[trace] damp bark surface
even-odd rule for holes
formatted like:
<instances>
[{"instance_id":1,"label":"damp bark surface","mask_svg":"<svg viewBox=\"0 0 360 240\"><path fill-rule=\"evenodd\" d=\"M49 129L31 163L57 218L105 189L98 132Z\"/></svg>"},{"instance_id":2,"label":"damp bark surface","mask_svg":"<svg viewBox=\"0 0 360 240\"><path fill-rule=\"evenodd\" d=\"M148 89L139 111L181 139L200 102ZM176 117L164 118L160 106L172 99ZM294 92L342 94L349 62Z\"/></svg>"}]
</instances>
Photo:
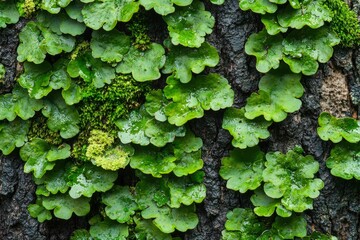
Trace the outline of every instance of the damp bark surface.
<instances>
[{"instance_id":1,"label":"damp bark surface","mask_svg":"<svg viewBox=\"0 0 360 240\"><path fill-rule=\"evenodd\" d=\"M278 151L285 152L297 145L302 146L306 154L312 154L320 164L319 176L326 185L318 198L314 200L314 209L305 212L309 229L332 234L342 240L360 240L360 183L355 180L347 181L332 176L324 163L329 154L332 144L321 140L316 134L317 118L322 111L328 111L339 117L359 115L360 91L360 50L336 48L333 59L326 64L321 65L317 74L311 77L303 77L301 81L305 89L300 110L292 114L283 122L273 124L270 129L271 137L267 140L261 142L260 146L263 151ZM226 188L226 183L219 175L221 158L227 155L232 148L231 137L227 131L221 128L222 111L214 112L209 111L202 119L192 121L191 128L204 142L202 154L204 162L205 180L207 195L203 203L198 205L199 224L196 228L184 234L184 239L195 240L219 240L226 220L226 213L236 207L252 207L249 199L252 193L242 194ZM54 220L40 224L27 213L27 206L35 200L35 186L30 175L23 172L23 163L16 152L9 156L0 156L0 240L14 240L23 239L36 240L49 239L53 240L68 239L75 228L87 227L86 219L74 217L68 221ZM208 39L218 50L221 60L217 68L210 70L226 76L235 92L235 107L241 107L245 105L247 97L256 90L261 75L255 70L255 59L245 54L244 45L248 36L261 28L259 18L254 14L239 9L237 0L227 0L222 6L206 5L217 21L213 33ZM5 82L1 88L0 93L9 92L14 84L16 75L21 67L16 60L16 48L18 44L18 33L25 23L21 22L0 31L0 61L6 68ZM354 10L359 10L359 3L353 3Z\"/></svg>"}]
</instances>

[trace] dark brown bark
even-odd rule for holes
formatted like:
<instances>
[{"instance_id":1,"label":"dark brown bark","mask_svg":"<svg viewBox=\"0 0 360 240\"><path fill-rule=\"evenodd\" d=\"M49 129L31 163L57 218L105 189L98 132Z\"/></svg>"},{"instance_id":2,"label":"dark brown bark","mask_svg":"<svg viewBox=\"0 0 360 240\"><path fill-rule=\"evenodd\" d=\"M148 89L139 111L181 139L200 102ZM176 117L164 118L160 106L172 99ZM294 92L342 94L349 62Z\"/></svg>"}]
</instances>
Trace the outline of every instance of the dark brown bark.
<instances>
[{"instance_id":1,"label":"dark brown bark","mask_svg":"<svg viewBox=\"0 0 360 240\"><path fill-rule=\"evenodd\" d=\"M328 111L338 116L359 116L360 88L360 49L336 49L333 59L328 63L322 65L315 76L302 78L302 83L305 89L305 94L301 99L303 103L301 110L288 116L287 120L271 125L271 138L259 144L264 151L280 151L285 152L296 145L302 146L307 154L313 155L320 164L319 176L326 184L320 195L314 202L314 209L306 212L309 229L314 229L326 233L330 233L342 240L360 240L360 183L355 180L348 181L332 176L325 165L325 160L329 154L332 144L320 140L316 133L318 115L323 111ZM198 206L200 222L197 228L185 234L185 239L200 240L219 240L224 226L226 212L236 207L252 207L249 198L251 194L240 194L225 188L225 182L218 174L221 160L231 149L231 135L220 127L223 111L215 112L206 112L204 118L192 122L191 126L195 133L204 140L203 154L207 196L204 202ZM16 153L10 156L0 158L0 239L8 240L13 239L68 239L73 230L86 224L86 220L75 218L68 222L57 220L42 224L31 218L25 207L35 199L35 188L30 175L23 173L23 164ZM244 45L249 35L262 27L256 15L239 9L238 0L227 0L223 6L208 5L217 21L213 34L207 39L218 48L221 58L220 65L214 71L224 75L230 82L236 94L235 107L242 107L250 93L256 91L260 75L255 69L255 60L244 53ZM24 24L20 23L7 29L0 31L0 62L7 67L6 84L0 91L5 92L10 90L16 75L16 59L17 33ZM360 10L359 3L353 3L354 10Z\"/></svg>"}]
</instances>

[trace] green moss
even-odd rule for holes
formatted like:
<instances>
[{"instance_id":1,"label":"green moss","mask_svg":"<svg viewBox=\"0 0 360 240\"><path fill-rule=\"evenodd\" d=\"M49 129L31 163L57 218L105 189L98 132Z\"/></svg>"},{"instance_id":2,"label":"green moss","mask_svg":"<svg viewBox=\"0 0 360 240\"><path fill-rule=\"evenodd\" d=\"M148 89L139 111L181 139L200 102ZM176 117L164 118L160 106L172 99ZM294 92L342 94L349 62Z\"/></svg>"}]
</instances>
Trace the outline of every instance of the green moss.
<instances>
[{"instance_id":1,"label":"green moss","mask_svg":"<svg viewBox=\"0 0 360 240\"><path fill-rule=\"evenodd\" d=\"M132 41L132 45L136 48L142 51L148 50L151 43L150 38L147 33L148 29L146 25L145 19L142 14L137 14L128 25L128 28L131 33Z\"/></svg>"},{"instance_id":2,"label":"green moss","mask_svg":"<svg viewBox=\"0 0 360 240\"><path fill-rule=\"evenodd\" d=\"M73 144L72 147L71 153L71 157L81 161L89 161L89 160L86 156L86 152L88 144L89 133L88 131L84 131L79 134L78 134L77 138Z\"/></svg>"},{"instance_id":3,"label":"green moss","mask_svg":"<svg viewBox=\"0 0 360 240\"><path fill-rule=\"evenodd\" d=\"M47 127L47 122L46 124L47 119L43 116L39 114L37 114L32 120L30 129L28 133L28 137L29 141L31 141L36 138L40 138L44 140L49 143L57 146L63 143L63 140L60 135L59 132L55 132L51 130Z\"/></svg>"},{"instance_id":4,"label":"green moss","mask_svg":"<svg viewBox=\"0 0 360 240\"><path fill-rule=\"evenodd\" d=\"M86 152L86 157L91 160L93 164L102 167L103 169L110 170L114 171L124 167L128 164L130 160L129 155L133 153L132 148L127 146L122 146L117 143L117 146L114 146L114 141L115 141L114 137L110 134L106 132L99 130L92 130L90 133L90 137L88 140L88 144Z\"/></svg>"},{"instance_id":5,"label":"green moss","mask_svg":"<svg viewBox=\"0 0 360 240\"><path fill-rule=\"evenodd\" d=\"M111 84L106 85L102 88L96 88L91 84L82 82L83 94L83 99L78 108L80 115L80 126L83 130L88 129L97 129L116 134L116 127L114 123L117 119L124 117L129 113L129 111L139 106L143 99L144 94L149 91L149 84L136 82L130 75L119 75L113 80Z\"/></svg>"},{"instance_id":6,"label":"green moss","mask_svg":"<svg viewBox=\"0 0 360 240\"><path fill-rule=\"evenodd\" d=\"M0 63L0 83L4 83L4 81L6 70L3 64Z\"/></svg>"},{"instance_id":7,"label":"green moss","mask_svg":"<svg viewBox=\"0 0 360 240\"><path fill-rule=\"evenodd\" d=\"M17 4L20 15L23 16L27 18L31 18L34 13L39 9L40 4L40 0L22 0L17 3Z\"/></svg>"},{"instance_id":8,"label":"green moss","mask_svg":"<svg viewBox=\"0 0 360 240\"><path fill-rule=\"evenodd\" d=\"M114 137L110 135L110 134L100 130L92 130L90 133L90 137L88 141L89 144L87 148L86 155L89 158L93 158L104 153L106 149L114 143Z\"/></svg>"},{"instance_id":9,"label":"green moss","mask_svg":"<svg viewBox=\"0 0 360 240\"><path fill-rule=\"evenodd\" d=\"M360 26L357 17L356 13L350 9L348 5L342 0L326 0L325 3L331 10L333 13L333 18L330 24L331 29L336 33L341 40L341 44L346 47L351 47L359 45L360 37Z\"/></svg>"},{"instance_id":10,"label":"green moss","mask_svg":"<svg viewBox=\"0 0 360 240\"><path fill-rule=\"evenodd\" d=\"M90 43L86 41L84 41L80 42L80 43L76 45L75 49L71 52L70 59L72 60L76 59L77 55L78 57L79 52L83 52L84 51L85 53L85 50L90 49Z\"/></svg>"}]
</instances>

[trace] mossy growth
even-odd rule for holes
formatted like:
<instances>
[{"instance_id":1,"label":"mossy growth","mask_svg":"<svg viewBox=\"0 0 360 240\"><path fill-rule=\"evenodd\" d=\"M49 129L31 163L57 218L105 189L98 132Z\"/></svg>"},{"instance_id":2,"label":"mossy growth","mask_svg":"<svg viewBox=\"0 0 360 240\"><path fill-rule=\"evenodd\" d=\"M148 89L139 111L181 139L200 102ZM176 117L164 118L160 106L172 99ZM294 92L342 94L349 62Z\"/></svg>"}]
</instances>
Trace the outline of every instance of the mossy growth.
<instances>
[{"instance_id":1,"label":"mossy growth","mask_svg":"<svg viewBox=\"0 0 360 240\"><path fill-rule=\"evenodd\" d=\"M0 63L0 83L4 83L5 76L6 70L3 64Z\"/></svg>"},{"instance_id":2,"label":"mossy growth","mask_svg":"<svg viewBox=\"0 0 360 240\"><path fill-rule=\"evenodd\" d=\"M360 41L360 25L355 12L351 10L347 4L342 0L326 0L325 3L331 10L333 12L333 16L332 20L330 24L331 29L336 33L341 40L341 45L347 47L351 47L359 45Z\"/></svg>"},{"instance_id":3,"label":"mossy growth","mask_svg":"<svg viewBox=\"0 0 360 240\"><path fill-rule=\"evenodd\" d=\"M142 51L149 49L151 42L150 38L147 33L148 32L148 28L144 17L143 14L138 14L133 17L133 18L129 24L127 25L128 29L131 33L132 41L132 45L136 48Z\"/></svg>"},{"instance_id":4,"label":"mossy growth","mask_svg":"<svg viewBox=\"0 0 360 240\"><path fill-rule=\"evenodd\" d=\"M40 0L22 0L18 2L17 5L20 15L25 17L27 18L31 18L33 14L37 11L40 5Z\"/></svg>"},{"instance_id":5,"label":"mossy growth","mask_svg":"<svg viewBox=\"0 0 360 240\"><path fill-rule=\"evenodd\" d=\"M116 143L114 137L108 133L100 130L93 130L90 132L90 136L88 140L88 144L86 152L86 157L91 160L93 164L101 167L106 170L110 170L114 171L126 167L130 160L129 156L133 154L133 150L130 146L120 145L118 141Z\"/></svg>"},{"instance_id":6,"label":"mossy growth","mask_svg":"<svg viewBox=\"0 0 360 240\"><path fill-rule=\"evenodd\" d=\"M117 129L115 125L115 120L126 117L130 110L138 107L143 100L144 94L150 90L150 85L147 83L138 83L129 75L119 75L110 83L101 88L96 88L91 84L82 82L83 94L83 99L78 108L80 115L80 127L84 130L99 129L116 135Z\"/></svg>"},{"instance_id":7,"label":"mossy growth","mask_svg":"<svg viewBox=\"0 0 360 240\"><path fill-rule=\"evenodd\" d=\"M47 127L47 122L46 124L47 119L42 115L38 113L33 119L32 117L31 125L30 129L28 133L28 140L31 141L36 138L40 138L44 140L50 144L57 146L62 144L63 140L59 133L51 130Z\"/></svg>"}]
</instances>

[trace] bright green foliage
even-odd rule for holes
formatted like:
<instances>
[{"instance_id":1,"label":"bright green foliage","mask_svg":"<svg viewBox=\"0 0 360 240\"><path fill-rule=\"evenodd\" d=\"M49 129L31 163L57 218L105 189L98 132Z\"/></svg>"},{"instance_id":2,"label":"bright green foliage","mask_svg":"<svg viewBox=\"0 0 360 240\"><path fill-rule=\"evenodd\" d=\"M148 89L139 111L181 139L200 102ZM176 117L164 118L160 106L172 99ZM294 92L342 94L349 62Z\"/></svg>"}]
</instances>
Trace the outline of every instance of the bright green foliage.
<instances>
[{"instance_id":1,"label":"bright green foliage","mask_svg":"<svg viewBox=\"0 0 360 240\"><path fill-rule=\"evenodd\" d=\"M219 56L216 49L205 41L199 48L190 49L182 46L181 45L175 46L170 43L170 41L165 41L164 44L169 52L165 65L162 72L166 74L174 73L173 77L179 79L183 83L187 83L191 80L192 76L192 72L198 74L202 72L206 66L213 67L217 65L219 61Z\"/></svg>"},{"instance_id":2,"label":"bright green foliage","mask_svg":"<svg viewBox=\"0 0 360 240\"><path fill-rule=\"evenodd\" d=\"M299 215L292 215L291 217L287 218L276 217L275 221L272 227L277 230L279 236L283 239L294 239L294 237L305 237L306 235L306 227L307 223L303 216Z\"/></svg>"},{"instance_id":3,"label":"bright green foliage","mask_svg":"<svg viewBox=\"0 0 360 240\"><path fill-rule=\"evenodd\" d=\"M78 125L79 121L79 115L75 107L67 105L59 94L54 94L47 98L45 102L45 106L42 110L43 115L48 118L47 125L51 131L59 131L62 138L68 139L74 137L79 131Z\"/></svg>"},{"instance_id":4,"label":"bright green foliage","mask_svg":"<svg viewBox=\"0 0 360 240\"><path fill-rule=\"evenodd\" d=\"M106 206L105 211L107 215L110 219L118 221L120 223L125 223L129 221L134 214L138 207L134 197L127 186L122 187L116 186L109 191L102 195L102 201Z\"/></svg>"},{"instance_id":5,"label":"bright green foliage","mask_svg":"<svg viewBox=\"0 0 360 240\"><path fill-rule=\"evenodd\" d=\"M202 181L202 172L197 175L195 175L186 179L173 177L168 179L164 178L154 179L144 176L141 177L141 181L136 186L137 201L140 207L143 211L141 212L142 218L149 219L155 218L153 222L163 233L171 233L176 229L183 232L196 226L198 221L197 215L193 212L195 211L194 205L186 206L179 206L180 201L189 204L201 201L205 196L204 188L200 182ZM180 207L175 209L168 207L166 206L172 204Z\"/></svg>"},{"instance_id":6,"label":"bright green foliage","mask_svg":"<svg viewBox=\"0 0 360 240\"><path fill-rule=\"evenodd\" d=\"M354 178L360 181L360 147L359 143L355 144L350 144L345 142L341 142L334 147L331 151L330 157L326 160L326 166L331 169L331 174L335 176L340 177L347 180Z\"/></svg>"},{"instance_id":7,"label":"bright green foliage","mask_svg":"<svg viewBox=\"0 0 360 240\"><path fill-rule=\"evenodd\" d=\"M83 17L81 11L84 5L81 1L72 1L65 9L66 12L70 18L78 21L79 22L83 22Z\"/></svg>"},{"instance_id":8,"label":"bright green foliage","mask_svg":"<svg viewBox=\"0 0 360 240\"><path fill-rule=\"evenodd\" d=\"M138 218L136 218L134 219L136 224L135 233L136 239L148 239L167 240L171 240L172 238L170 234L163 233L163 232L158 229L152 222L151 220L147 220Z\"/></svg>"},{"instance_id":9,"label":"bright green foliage","mask_svg":"<svg viewBox=\"0 0 360 240\"><path fill-rule=\"evenodd\" d=\"M69 188L66 181L66 169L68 166L63 161L61 162L57 162L55 166L51 171L47 171L41 178L37 178L36 177L35 182L38 186L45 186L46 190L50 192L52 194L56 194L59 192L63 193L67 192L68 188Z\"/></svg>"},{"instance_id":10,"label":"bright green foliage","mask_svg":"<svg viewBox=\"0 0 360 240\"><path fill-rule=\"evenodd\" d=\"M130 156L134 154L134 149L128 145L113 145L114 141L114 137L108 133L100 130L93 130L90 132L90 136L88 140L88 145L86 151L86 157L91 160L94 165L102 167L103 169L115 171L121 168L125 168L130 161Z\"/></svg>"},{"instance_id":11,"label":"bright green foliage","mask_svg":"<svg viewBox=\"0 0 360 240\"><path fill-rule=\"evenodd\" d=\"M343 138L347 141L351 143L356 143L360 141L360 121L357 120L350 117L337 118L328 113L324 112L320 114L318 121L319 125L317 132L320 138L325 141L331 140L332 142L336 143L340 142Z\"/></svg>"},{"instance_id":12,"label":"bright green foliage","mask_svg":"<svg viewBox=\"0 0 360 240\"><path fill-rule=\"evenodd\" d=\"M300 82L301 75L290 72L285 68L282 67L277 70L273 70L262 77L259 83L259 89L258 93L252 93L250 97L247 99L247 103L245 107L245 117L249 119L253 119L261 115L268 121L272 120L276 122L283 121L287 117L287 113L291 113L299 110L301 106L301 101L298 99L304 94L304 89Z\"/></svg>"},{"instance_id":13,"label":"bright green foliage","mask_svg":"<svg viewBox=\"0 0 360 240\"><path fill-rule=\"evenodd\" d=\"M149 47L146 51L142 51L132 46L129 51L124 57L122 62L117 66L116 71L119 73L125 74L132 73L133 78L138 81L141 82L159 79L161 75L159 69L162 68L165 63L165 51L163 47L159 44L155 43L151 43Z\"/></svg>"},{"instance_id":14,"label":"bright green foliage","mask_svg":"<svg viewBox=\"0 0 360 240\"><path fill-rule=\"evenodd\" d=\"M176 167L173 169L173 173L178 177L186 176L186 175L194 173L199 170L203 168L203 162L201 158L201 152L202 142L201 138L195 137L193 133L188 129L185 136L180 138L176 138L173 144L174 150L174 154L177 159L175 163L176 163Z\"/></svg>"},{"instance_id":15,"label":"bright green foliage","mask_svg":"<svg viewBox=\"0 0 360 240\"><path fill-rule=\"evenodd\" d=\"M307 209L312 209L313 198L318 197L320 193L319 190L323 188L324 184L322 180L314 177L314 174L319 170L319 163L313 159L311 155L304 156L296 151L300 151L297 149L291 150L285 155L279 152L266 153L266 162L265 164L266 168L263 172L263 178L265 183L264 190L267 195L272 198L281 198L281 203L286 209L297 212L302 212Z\"/></svg>"},{"instance_id":16,"label":"bright green foliage","mask_svg":"<svg viewBox=\"0 0 360 240\"><path fill-rule=\"evenodd\" d=\"M183 127L177 127L166 122L158 122L157 120L153 119L149 121L148 121L146 125L145 133L150 139L150 143L154 145L155 146L160 147L165 146L166 143L174 141L175 137L181 137L185 136L185 128Z\"/></svg>"},{"instance_id":17,"label":"bright green foliage","mask_svg":"<svg viewBox=\"0 0 360 240\"><path fill-rule=\"evenodd\" d=\"M148 145L150 142L149 138L145 135L145 127L148 121L151 119L149 115L147 115L144 109L140 107L140 109L132 111L129 116L128 119L119 120L115 123L119 129L118 135L122 143L126 144L131 142L144 146L144 145Z\"/></svg>"},{"instance_id":18,"label":"bright green foliage","mask_svg":"<svg viewBox=\"0 0 360 240\"><path fill-rule=\"evenodd\" d=\"M131 158L130 165L132 169L138 169L142 172L146 174L151 174L153 177L160 178L162 177L162 174L167 174L171 172L176 166L175 162L177 159L169 149L165 149L161 151L159 148L151 147L144 148L136 148L135 153Z\"/></svg>"},{"instance_id":19,"label":"bright green foliage","mask_svg":"<svg viewBox=\"0 0 360 240\"><path fill-rule=\"evenodd\" d=\"M175 11L175 7L172 5L175 4L179 6L187 6L191 4L193 0L139 0L140 4L147 10L149 10L153 8L158 14L163 15L167 15L174 12Z\"/></svg>"},{"instance_id":20,"label":"bright green foliage","mask_svg":"<svg viewBox=\"0 0 360 240\"><path fill-rule=\"evenodd\" d=\"M306 25L313 29L323 26L325 22L330 22L332 19L332 13L328 7L323 4L324 0L306 0L302 1L301 8L295 9L289 5L282 9L277 16L279 24L283 27L287 28L288 27L297 29L301 29Z\"/></svg>"},{"instance_id":21,"label":"bright green foliage","mask_svg":"<svg viewBox=\"0 0 360 240\"><path fill-rule=\"evenodd\" d=\"M80 197L82 198L75 199L71 198L68 194L55 194L57 195L52 195L48 197L43 197L42 200L43 200L42 205L48 210L54 210L54 215L58 218L67 220L71 218L72 214L74 213L78 216L83 216L87 215L90 211L90 203L89 205L90 198Z\"/></svg>"},{"instance_id":22,"label":"bright green foliage","mask_svg":"<svg viewBox=\"0 0 360 240\"><path fill-rule=\"evenodd\" d=\"M60 160L67 159L70 155L70 146L66 144L58 146L54 146L41 139L35 139L30 142L27 142L20 150L20 156L22 160L26 162L24 166L24 172L28 173L33 172L34 177L41 178L48 170L52 170L56 164L55 161Z\"/></svg>"},{"instance_id":23,"label":"bright green foliage","mask_svg":"<svg viewBox=\"0 0 360 240\"><path fill-rule=\"evenodd\" d=\"M31 21L23 28L19 35L20 40L20 44L17 49L18 56L17 59L18 61L22 62L26 60L30 62L34 62L35 64L39 64L43 62L48 52L51 55L56 55L62 52L71 52L75 45L75 40L72 36L66 35L59 35L55 33L49 29L42 26L36 23Z\"/></svg>"},{"instance_id":24,"label":"bright green foliage","mask_svg":"<svg viewBox=\"0 0 360 240\"><path fill-rule=\"evenodd\" d=\"M259 150L258 146L253 148L249 148L242 150L236 149L230 152L230 156L222 158L222 165L220 169L220 175L223 179L227 180L227 188L238 191L244 193L249 190L253 190L259 187L263 179L262 174L264 167L265 158L264 160L264 153Z\"/></svg>"},{"instance_id":25,"label":"bright green foliage","mask_svg":"<svg viewBox=\"0 0 360 240\"><path fill-rule=\"evenodd\" d=\"M201 152L200 150L196 150L192 152L188 153L182 150L180 150L174 149L176 159L176 166L173 170L174 174L178 177L185 176L189 174L191 174L199 170L203 167L203 162L201 156Z\"/></svg>"},{"instance_id":26,"label":"bright green foliage","mask_svg":"<svg viewBox=\"0 0 360 240\"><path fill-rule=\"evenodd\" d=\"M339 44L340 40L328 27L323 27L318 29L303 28L298 31L293 31L284 39L283 44L283 52L285 55L283 59L289 66L292 72L297 73L301 72L305 75L311 75L315 74L318 68L318 62L323 63L327 62L331 57L333 53L333 46Z\"/></svg>"},{"instance_id":27,"label":"bright green foliage","mask_svg":"<svg viewBox=\"0 0 360 240\"><path fill-rule=\"evenodd\" d=\"M68 105L71 105L77 103L81 100L81 90L79 86L73 82L69 76L66 71L66 65L68 61L61 59L52 66L46 61L45 61L40 64L35 64L27 62L24 63L25 72L21 74L18 80L19 84L24 88L28 89L29 94L31 98L39 99L44 97L48 95L52 90L62 89L62 95Z\"/></svg>"},{"instance_id":28,"label":"bright green foliage","mask_svg":"<svg viewBox=\"0 0 360 240\"><path fill-rule=\"evenodd\" d=\"M129 234L128 230L128 226L125 224L121 224L115 221L112 221L106 218L103 222L99 222L94 225L90 227L90 232L92 239L97 240L126 240Z\"/></svg>"},{"instance_id":29,"label":"bright green foliage","mask_svg":"<svg viewBox=\"0 0 360 240\"><path fill-rule=\"evenodd\" d=\"M86 25L90 28L97 30L103 27L104 30L109 31L113 29L116 25L118 21L121 22L128 22L132 18L133 14L139 10L139 3L132 0L106 0L100 1L96 0L90 2L92 3L86 4L82 10L83 20Z\"/></svg>"},{"instance_id":30,"label":"bright green foliage","mask_svg":"<svg viewBox=\"0 0 360 240\"><path fill-rule=\"evenodd\" d=\"M158 121L163 122L167 120L167 118L164 111L165 106L171 102L167 99L166 99L161 89L157 89L159 90L153 90L146 95L146 101L144 104L146 111Z\"/></svg>"},{"instance_id":31,"label":"bright green foliage","mask_svg":"<svg viewBox=\"0 0 360 240\"><path fill-rule=\"evenodd\" d=\"M21 119L26 120L31 118L35 115L35 111L39 111L43 106L43 101L30 98L26 90L17 85L14 86L12 93L0 95L0 120L6 119L9 121L13 121L18 115Z\"/></svg>"},{"instance_id":32,"label":"bright green foliage","mask_svg":"<svg viewBox=\"0 0 360 240\"><path fill-rule=\"evenodd\" d=\"M3 64L0 63L0 84L3 83L5 77L6 71L6 70Z\"/></svg>"},{"instance_id":33,"label":"bright green foliage","mask_svg":"<svg viewBox=\"0 0 360 240\"><path fill-rule=\"evenodd\" d=\"M48 28L55 33L59 35L64 34L69 34L73 36L75 36L80 35L84 33L86 29L86 27L83 23L73 19L69 18L69 16L65 13L54 14L50 14L45 12L41 12L37 17L36 20L42 24L40 25Z\"/></svg>"},{"instance_id":34,"label":"bright green foliage","mask_svg":"<svg viewBox=\"0 0 360 240\"><path fill-rule=\"evenodd\" d=\"M67 67L67 71L72 78L81 77L85 82L90 83L92 82L95 87L98 88L104 87L105 83L110 84L115 77L115 70L109 65L105 63L98 59L93 58L90 51L86 51L81 53L69 62Z\"/></svg>"},{"instance_id":35,"label":"bright green foliage","mask_svg":"<svg viewBox=\"0 0 360 240\"><path fill-rule=\"evenodd\" d=\"M259 188L254 191L254 193L251 197L251 201L255 207L254 210L255 214L259 216L270 217L275 211L276 209L276 214L279 216L283 217L287 217L291 216L292 212L288 210L281 204L281 200L268 197L262 189Z\"/></svg>"},{"instance_id":36,"label":"bright green foliage","mask_svg":"<svg viewBox=\"0 0 360 240\"><path fill-rule=\"evenodd\" d=\"M5 28L7 24L12 24L18 22L20 15L17 9L15 1L11 0L9 1L1 1L0 4L0 28Z\"/></svg>"},{"instance_id":37,"label":"bright green foliage","mask_svg":"<svg viewBox=\"0 0 360 240\"><path fill-rule=\"evenodd\" d=\"M47 220L51 220L52 218L51 212L45 208L44 207L39 199L38 198L35 204L29 204L28 208L27 208L32 218L37 218L38 221L42 223L43 222Z\"/></svg>"},{"instance_id":38,"label":"bright green foliage","mask_svg":"<svg viewBox=\"0 0 360 240\"><path fill-rule=\"evenodd\" d=\"M200 171L186 177L177 178L177 177L169 178L168 182L168 186L170 189L170 202L169 206L172 208L179 208L182 204L186 205L190 205L195 202L196 203L201 203L206 196L206 188L202 181L203 181L204 173Z\"/></svg>"},{"instance_id":39,"label":"bright green foliage","mask_svg":"<svg viewBox=\"0 0 360 240\"><path fill-rule=\"evenodd\" d=\"M360 35L360 26L359 21L355 12L351 10L346 2L342 0L325 0L326 6L330 8L333 13L333 17L330 23L330 29L341 39L341 43L343 46L350 47L359 45Z\"/></svg>"},{"instance_id":40,"label":"bright green foliage","mask_svg":"<svg viewBox=\"0 0 360 240\"><path fill-rule=\"evenodd\" d=\"M225 224L225 229L222 233L222 240L266 240L273 239L271 240L293 239L296 237L306 237L306 220L300 215L294 215L290 217L286 218L276 217L274 222L270 228L265 226L265 224L253 213L251 209L245 209L237 208L227 213L227 220Z\"/></svg>"},{"instance_id":41,"label":"bright green foliage","mask_svg":"<svg viewBox=\"0 0 360 240\"><path fill-rule=\"evenodd\" d=\"M170 202L170 194L168 186L167 187L166 177L162 178L154 178L148 175L139 174L140 181L136 185L136 200L139 206L139 209L142 210L146 209L153 205L158 206L156 207L161 207L165 205Z\"/></svg>"},{"instance_id":42,"label":"bright green foliage","mask_svg":"<svg viewBox=\"0 0 360 240\"><path fill-rule=\"evenodd\" d=\"M236 208L226 214L227 220L225 224L226 230L222 230L222 240L254 240L258 238L265 229L264 225L257 217L252 211L251 209L246 209Z\"/></svg>"},{"instance_id":43,"label":"bright green foliage","mask_svg":"<svg viewBox=\"0 0 360 240\"><path fill-rule=\"evenodd\" d=\"M49 12L53 14L56 14L60 12L61 8L65 8L72 0L42 0L41 3L41 9L47 10Z\"/></svg>"},{"instance_id":44,"label":"bright green foliage","mask_svg":"<svg viewBox=\"0 0 360 240\"><path fill-rule=\"evenodd\" d=\"M268 13L272 13L276 12L277 8L277 5L273 3L268 0L239 0L239 5L242 10L247 11L245 10L250 10L256 13L264 14Z\"/></svg>"},{"instance_id":45,"label":"bright green foliage","mask_svg":"<svg viewBox=\"0 0 360 240\"><path fill-rule=\"evenodd\" d=\"M215 111L231 106L233 102L234 93L226 79L217 74L211 74L207 75L199 75L193 78L191 82L184 84L178 81L178 80L171 76L167 80L167 85L164 89L164 93L166 97L174 101L165 107L165 113L168 117L169 123L179 126L194 118L199 118L203 116L205 110L211 109Z\"/></svg>"},{"instance_id":46,"label":"bright green foliage","mask_svg":"<svg viewBox=\"0 0 360 240\"><path fill-rule=\"evenodd\" d=\"M91 41L90 46L92 50L92 56L95 58L99 58L103 61L108 63L119 62L123 59L124 55L129 51L131 45L131 41L129 36L125 35L125 34L115 29L109 32L101 30L92 32L92 37Z\"/></svg>"},{"instance_id":47,"label":"bright green foliage","mask_svg":"<svg viewBox=\"0 0 360 240\"><path fill-rule=\"evenodd\" d=\"M49 94L53 90L49 84L50 82L52 66L46 61L40 64L36 64L25 62L24 65L25 72L19 77L18 81L21 87L28 89L30 97L37 99L39 99Z\"/></svg>"},{"instance_id":48,"label":"bright green foliage","mask_svg":"<svg viewBox=\"0 0 360 240\"><path fill-rule=\"evenodd\" d=\"M142 145L142 146L147 145L150 143L158 147L162 147L169 142L173 142L176 136L180 137L185 135L185 127L177 127L166 122L159 122L154 119L146 112L144 108L140 108L140 109L132 111L127 119L119 120L115 123L119 129L118 135L122 143L126 144L131 142Z\"/></svg>"},{"instance_id":49,"label":"bright green foliage","mask_svg":"<svg viewBox=\"0 0 360 240\"><path fill-rule=\"evenodd\" d=\"M180 44L187 47L199 48L204 41L206 34L210 34L214 25L215 21L213 17L210 12L206 11L203 3L197 0L195 0L191 5L186 7L178 8L177 11L164 17L165 22L167 23L170 37L171 41L175 46Z\"/></svg>"},{"instance_id":50,"label":"bright green foliage","mask_svg":"<svg viewBox=\"0 0 360 240\"><path fill-rule=\"evenodd\" d=\"M195 228L198 223L198 218L195 212L194 214L195 209L194 205L187 206L183 206L175 209L164 206L160 208L155 205L151 205L150 207L142 211L142 217L146 219L150 219L154 218L153 222L155 226L157 226L162 232L166 233L170 233L176 230L183 232L188 231L186 230Z\"/></svg>"},{"instance_id":51,"label":"bright green foliage","mask_svg":"<svg viewBox=\"0 0 360 240\"><path fill-rule=\"evenodd\" d=\"M27 140L27 134L29 130L30 125L29 121L23 121L18 119L14 119L16 120L10 122L6 121L0 121L0 149L4 155L9 155L15 148L16 147L20 147L24 145L24 144Z\"/></svg>"},{"instance_id":52,"label":"bright green foliage","mask_svg":"<svg viewBox=\"0 0 360 240\"><path fill-rule=\"evenodd\" d=\"M116 135L118 129L115 125L115 121L126 116L131 110L139 106L139 102L143 97L144 93L148 92L149 86L147 83L139 83L133 79L130 75L119 75L110 83L101 88L97 88L91 83L86 83L82 86L83 98L78 106L80 117L80 127L83 129L100 129Z\"/></svg>"},{"instance_id":53,"label":"bright green foliage","mask_svg":"<svg viewBox=\"0 0 360 240\"><path fill-rule=\"evenodd\" d=\"M258 33L253 33L248 39L245 45L245 52L250 55L256 56L256 69L260 72L265 73L272 69L277 69L283 56L282 51L282 43L283 39L280 34L276 35L269 35L266 30L263 30Z\"/></svg>"},{"instance_id":54,"label":"bright green foliage","mask_svg":"<svg viewBox=\"0 0 360 240\"><path fill-rule=\"evenodd\" d=\"M222 126L222 128L228 130L233 137L232 144L234 146L242 149L255 146L259 143L259 139L265 139L269 137L271 133L267 129L271 124L271 122L264 120L262 117L250 120L245 117L245 108L238 109L234 108L229 108L225 110Z\"/></svg>"},{"instance_id":55,"label":"bright green foliage","mask_svg":"<svg viewBox=\"0 0 360 240\"><path fill-rule=\"evenodd\" d=\"M78 229L74 231L70 237L70 240L87 240L91 239L90 233L85 229Z\"/></svg>"},{"instance_id":56,"label":"bright green foliage","mask_svg":"<svg viewBox=\"0 0 360 240\"><path fill-rule=\"evenodd\" d=\"M273 35L275 35L281 32L283 32L283 33L287 31L287 28L282 27L278 22L277 16L274 14L266 14L261 17L262 24L263 23L268 34Z\"/></svg>"},{"instance_id":57,"label":"bright green foliage","mask_svg":"<svg viewBox=\"0 0 360 240\"><path fill-rule=\"evenodd\" d=\"M117 172L107 171L101 168L95 166L91 164L84 164L83 166L77 167L76 171L73 172L69 178L71 178L71 182L67 182L70 187L69 195L73 198L76 199L82 196L88 197L92 196L94 192L105 192L112 188L114 184L113 182L117 179L118 175Z\"/></svg>"}]
</instances>

